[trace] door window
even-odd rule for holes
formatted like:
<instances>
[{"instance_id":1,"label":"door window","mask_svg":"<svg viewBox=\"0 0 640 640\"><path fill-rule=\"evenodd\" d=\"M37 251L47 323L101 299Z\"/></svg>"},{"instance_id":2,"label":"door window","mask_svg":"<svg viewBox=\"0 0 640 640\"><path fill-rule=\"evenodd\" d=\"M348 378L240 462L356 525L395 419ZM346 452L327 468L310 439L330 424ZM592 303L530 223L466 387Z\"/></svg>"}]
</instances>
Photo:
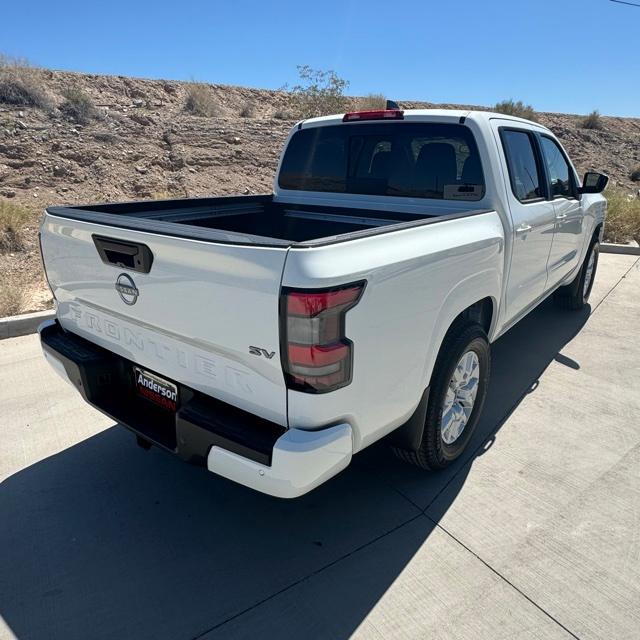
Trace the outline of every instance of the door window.
<instances>
[{"instance_id":1,"label":"door window","mask_svg":"<svg viewBox=\"0 0 640 640\"><path fill-rule=\"evenodd\" d=\"M540 199L544 196L541 186L542 182L531 135L524 131L502 129L501 134L512 190L519 201L524 202Z\"/></svg>"},{"instance_id":2,"label":"door window","mask_svg":"<svg viewBox=\"0 0 640 640\"><path fill-rule=\"evenodd\" d=\"M555 141L543 135L540 139L546 168L548 173L552 198L559 197L565 197L570 198L575 197L574 187L571 177L572 171L563 153Z\"/></svg>"}]
</instances>

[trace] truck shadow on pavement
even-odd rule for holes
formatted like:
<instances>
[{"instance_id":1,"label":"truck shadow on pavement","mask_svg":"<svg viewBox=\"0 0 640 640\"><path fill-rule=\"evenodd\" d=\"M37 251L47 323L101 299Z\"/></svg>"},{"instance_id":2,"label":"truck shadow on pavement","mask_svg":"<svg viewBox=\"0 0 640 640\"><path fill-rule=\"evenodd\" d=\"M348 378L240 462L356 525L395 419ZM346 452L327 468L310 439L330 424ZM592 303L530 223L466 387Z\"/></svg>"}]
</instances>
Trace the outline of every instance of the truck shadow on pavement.
<instances>
[{"instance_id":1,"label":"truck shadow on pavement","mask_svg":"<svg viewBox=\"0 0 640 640\"><path fill-rule=\"evenodd\" d=\"M492 445L505 421L527 393L534 393L539 376L561 350L587 321L588 310L576 314L558 311L547 301L494 345L492 381L484 414L465 457L443 472L428 474L395 461L383 441L356 456L350 468L311 494L293 501L280 501L248 490L155 450L143 452L125 429L116 426L7 478L0 489L0 614L16 638L60 638L66 640L94 638L174 639L229 637L345 638L352 634L425 542L462 487L474 460ZM566 366L580 366L572 360Z\"/></svg>"}]
</instances>

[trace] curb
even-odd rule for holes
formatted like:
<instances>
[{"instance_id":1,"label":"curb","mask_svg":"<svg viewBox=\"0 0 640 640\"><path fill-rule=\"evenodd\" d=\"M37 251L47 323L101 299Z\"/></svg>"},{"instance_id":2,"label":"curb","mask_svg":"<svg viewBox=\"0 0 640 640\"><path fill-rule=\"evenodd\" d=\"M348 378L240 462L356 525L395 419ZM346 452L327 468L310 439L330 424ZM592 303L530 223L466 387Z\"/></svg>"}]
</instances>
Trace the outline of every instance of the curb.
<instances>
[{"instance_id":1,"label":"curb","mask_svg":"<svg viewBox=\"0 0 640 640\"><path fill-rule=\"evenodd\" d=\"M43 321L51 319L55 316L55 311L51 310L0 318L0 340L3 339L16 337L34 333Z\"/></svg>"},{"instance_id":2,"label":"curb","mask_svg":"<svg viewBox=\"0 0 640 640\"><path fill-rule=\"evenodd\" d=\"M632 242L625 244L606 243L602 242L600 245L600 251L604 253L618 254L635 255L640 255L640 247L637 243L632 241Z\"/></svg>"}]
</instances>

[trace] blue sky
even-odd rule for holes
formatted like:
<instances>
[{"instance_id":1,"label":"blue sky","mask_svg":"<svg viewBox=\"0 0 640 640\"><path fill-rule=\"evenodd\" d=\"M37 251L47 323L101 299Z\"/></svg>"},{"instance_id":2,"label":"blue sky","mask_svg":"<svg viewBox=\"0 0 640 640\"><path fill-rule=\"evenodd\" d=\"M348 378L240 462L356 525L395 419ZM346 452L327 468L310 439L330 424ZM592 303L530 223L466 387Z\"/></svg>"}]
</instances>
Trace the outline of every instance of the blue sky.
<instances>
[{"instance_id":1,"label":"blue sky","mask_svg":"<svg viewBox=\"0 0 640 640\"><path fill-rule=\"evenodd\" d=\"M496 0L473 1L387 0L326 0L319 2L224 0L167 2L163 0L47 1L33 0L26 5L14 1L4 3L0 28L0 52L29 59L32 63L51 68L155 78L184 79L272 88L295 82L297 63L335 71L350 82L349 94L383 93L391 98L488 105L505 98L523 99L539 110L584 113L596 108L604 114L640 116L640 8L599 0L542 0L535 2Z\"/></svg>"}]
</instances>

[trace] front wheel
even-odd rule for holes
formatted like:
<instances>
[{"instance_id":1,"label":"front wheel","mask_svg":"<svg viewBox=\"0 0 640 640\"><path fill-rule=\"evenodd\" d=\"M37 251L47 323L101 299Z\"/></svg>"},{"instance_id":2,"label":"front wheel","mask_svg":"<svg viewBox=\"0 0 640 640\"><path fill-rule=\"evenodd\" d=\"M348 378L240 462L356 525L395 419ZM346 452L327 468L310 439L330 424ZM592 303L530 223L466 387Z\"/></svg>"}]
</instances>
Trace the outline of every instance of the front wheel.
<instances>
[{"instance_id":1,"label":"front wheel","mask_svg":"<svg viewBox=\"0 0 640 640\"><path fill-rule=\"evenodd\" d=\"M580 310L587 304L593 285L597 268L599 255L599 243L596 239L590 246L582 266L579 272L573 281L568 285L558 288L554 294L554 302L563 309Z\"/></svg>"},{"instance_id":2,"label":"front wheel","mask_svg":"<svg viewBox=\"0 0 640 640\"><path fill-rule=\"evenodd\" d=\"M483 408L490 375L490 348L486 334L479 325L471 323L450 330L443 343L434 368L422 439L416 451L394 448L396 455L403 460L425 469L442 469L459 457L465 449L473 433Z\"/></svg>"}]
</instances>

